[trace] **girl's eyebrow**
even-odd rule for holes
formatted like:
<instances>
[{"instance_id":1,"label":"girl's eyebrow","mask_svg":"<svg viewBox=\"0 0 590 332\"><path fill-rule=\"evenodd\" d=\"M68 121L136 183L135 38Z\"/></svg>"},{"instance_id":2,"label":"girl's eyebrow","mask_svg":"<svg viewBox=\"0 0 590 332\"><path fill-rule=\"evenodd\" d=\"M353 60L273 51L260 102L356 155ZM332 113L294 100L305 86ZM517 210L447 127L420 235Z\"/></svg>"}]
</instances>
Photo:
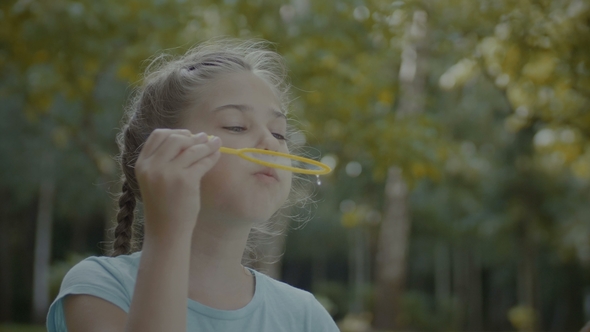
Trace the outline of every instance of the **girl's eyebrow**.
<instances>
[{"instance_id":1,"label":"girl's eyebrow","mask_svg":"<svg viewBox=\"0 0 590 332\"><path fill-rule=\"evenodd\" d=\"M211 111L214 112L220 111L226 109L234 109L238 110L242 112L252 112L253 108L252 107L248 105L238 104L226 104L228 105L223 105L215 108ZM273 108L270 108L270 112L277 118L281 117L285 119L286 119L286 115L283 113Z\"/></svg>"}]
</instances>

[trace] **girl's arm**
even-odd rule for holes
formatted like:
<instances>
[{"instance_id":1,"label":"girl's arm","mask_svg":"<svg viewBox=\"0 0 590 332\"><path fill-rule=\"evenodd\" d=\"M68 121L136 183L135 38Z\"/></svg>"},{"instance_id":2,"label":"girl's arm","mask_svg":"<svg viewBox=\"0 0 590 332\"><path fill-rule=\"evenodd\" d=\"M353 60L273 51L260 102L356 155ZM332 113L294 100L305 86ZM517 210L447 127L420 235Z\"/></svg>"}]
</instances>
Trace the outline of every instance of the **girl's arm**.
<instances>
[{"instance_id":1,"label":"girl's arm","mask_svg":"<svg viewBox=\"0 0 590 332\"><path fill-rule=\"evenodd\" d=\"M69 295L64 298L64 311L68 332L141 331L186 331L186 320L189 258L191 238L185 234L180 234L172 241L166 242L157 240L151 241L146 238L138 270L137 278L129 315L117 306L103 299L90 295Z\"/></svg>"},{"instance_id":2,"label":"girl's arm","mask_svg":"<svg viewBox=\"0 0 590 332\"><path fill-rule=\"evenodd\" d=\"M128 332L143 331L171 331L186 332L186 326L189 262L191 239L192 232L180 234L173 237L165 237L161 239L146 238L138 270L137 279L126 328Z\"/></svg>"},{"instance_id":3,"label":"girl's arm","mask_svg":"<svg viewBox=\"0 0 590 332\"><path fill-rule=\"evenodd\" d=\"M128 315L116 311L122 311L115 305L88 295L82 295L69 298L64 309L68 330L72 332L83 331L112 331L147 332L154 331L185 332L187 316L188 280L192 234L200 208L200 179L217 162L221 143L219 139L207 140L207 136L203 134L193 136L186 130L157 129L151 134L138 158L135 168L144 204L145 214L145 237L133 296Z\"/></svg>"},{"instance_id":4,"label":"girl's arm","mask_svg":"<svg viewBox=\"0 0 590 332\"><path fill-rule=\"evenodd\" d=\"M89 332L124 331L127 319L127 314L119 307L101 298L90 295L75 294L65 296L63 300L63 306L67 328L69 332L80 332L84 331Z\"/></svg>"}]
</instances>

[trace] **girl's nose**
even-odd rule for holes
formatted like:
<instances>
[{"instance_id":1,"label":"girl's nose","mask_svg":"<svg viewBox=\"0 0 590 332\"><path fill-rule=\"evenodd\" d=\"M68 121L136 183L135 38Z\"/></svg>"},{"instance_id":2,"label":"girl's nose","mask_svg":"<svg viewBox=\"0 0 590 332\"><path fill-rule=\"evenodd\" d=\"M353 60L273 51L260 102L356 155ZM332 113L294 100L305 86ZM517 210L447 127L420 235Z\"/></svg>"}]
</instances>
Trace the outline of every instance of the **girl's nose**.
<instances>
[{"instance_id":1,"label":"girl's nose","mask_svg":"<svg viewBox=\"0 0 590 332\"><path fill-rule=\"evenodd\" d=\"M274 151L278 151L279 149L280 143L279 143L277 138L275 138L271 132L269 131L268 131L264 133L264 135L260 140L258 146L255 148L266 150Z\"/></svg>"}]
</instances>

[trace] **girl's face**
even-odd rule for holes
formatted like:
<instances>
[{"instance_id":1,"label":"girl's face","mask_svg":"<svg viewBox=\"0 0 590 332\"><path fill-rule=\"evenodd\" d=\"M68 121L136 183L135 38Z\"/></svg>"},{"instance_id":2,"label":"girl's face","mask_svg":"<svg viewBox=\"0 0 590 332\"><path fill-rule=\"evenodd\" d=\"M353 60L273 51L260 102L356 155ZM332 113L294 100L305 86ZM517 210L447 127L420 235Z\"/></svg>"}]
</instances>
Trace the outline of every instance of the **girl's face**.
<instances>
[{"instance_id":1,"label":"girl's face","mask_svg":"<svg viewBox=\"0 0 590 332\"><path fill-rule=\"evenodd\" d=\"M252 73L244 71L221 76L199 91L200 103L188 113L187 129L194 133L204 132L221 138L223 146L233 148L257 148L288 153L286 138L287 123L284 114L280 112L279 101L267 83ZM285 202L290 191L292 176L291 172L266 167L243 159L238 156L222 154L218 162L204 177L201 182L201 216L215 220L229 222L236 219L251 223L268 220Z\"/></svg>"}]
</instances>

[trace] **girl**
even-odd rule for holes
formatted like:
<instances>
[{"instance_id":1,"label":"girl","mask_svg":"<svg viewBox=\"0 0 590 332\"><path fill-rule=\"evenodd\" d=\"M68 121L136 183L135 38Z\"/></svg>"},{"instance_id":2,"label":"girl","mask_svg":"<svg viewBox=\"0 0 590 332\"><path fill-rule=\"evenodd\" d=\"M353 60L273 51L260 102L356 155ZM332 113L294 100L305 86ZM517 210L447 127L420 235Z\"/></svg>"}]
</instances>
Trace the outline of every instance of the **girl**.
<instances>
[{"instance_id":1,"label":"girl","mask_svg":"<svg viewBox=\"0 0 590 332\"><path fill-rule=\"evenodd\" d=\"M265 42L217 40L202 44L172 62L158 59L149 66L143 83L126 114L127 121L118 137L123 178L112 257L89 257L72 268L65 276L58 296L49 309L47 325L49 331L327 331L338 331L336 324L312 294L295 288L242 265L241 260L251 230L270 218L287 200L291 187L292 173L262 166L231 155L220 155L220 145L235 148L250 147L288 153L286 112L288 86L281 56L267 49ZM134 252L130 237L137 199L144 204L145 227L142 250Z\"/></svg>"}]
</instances>

